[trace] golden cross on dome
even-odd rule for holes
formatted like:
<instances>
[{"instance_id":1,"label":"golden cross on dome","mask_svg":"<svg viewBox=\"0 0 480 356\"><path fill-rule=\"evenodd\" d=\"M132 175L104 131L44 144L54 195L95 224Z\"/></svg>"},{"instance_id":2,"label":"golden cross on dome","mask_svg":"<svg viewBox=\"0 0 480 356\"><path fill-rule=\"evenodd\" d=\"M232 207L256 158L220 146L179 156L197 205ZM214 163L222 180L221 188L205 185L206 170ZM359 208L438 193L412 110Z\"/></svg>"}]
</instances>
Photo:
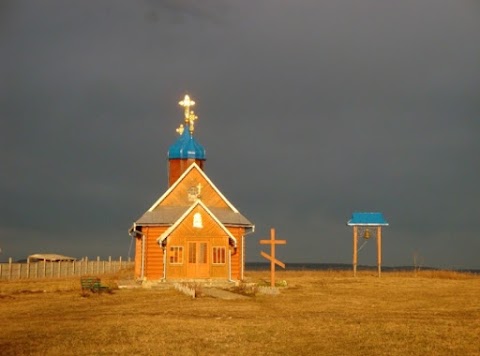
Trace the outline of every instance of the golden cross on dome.
<instances>
[{"instance_id":1,"label":"golden cross on dome","mask_svg":"<svg viewBox=\"0 0 480 356\"><path fill-rule=\"evenodd\" d=\"M198 119L198 115L197 117L194 113L194 111L191 111L188 117L189 126L189 130L192 134L194 130L194 121Z\"/></svg>"},{"instance_id":2,"label":"golden cross on dome","mask_svg":"<svg viewBox=\"0 0 480 356\"><path fill-rule=\"evenodd\" d=\"M176 130L177 133L179 133L179 135L182 135L184 131L184 126L182 123Z\"/></svg>"},{"instance_id":3,"label":"golden cross on dome","mask_svg":"<svg viewBox=\"0 0 480 356\"><path fill-rule=\"evenodd\" d=\"M179 102L179 105L184 107L185 109L184 113L186 122L189 118L190 112L190 107L191 107L195 105L195 101L191 100L189 96L187 95L186 94L183 100Z\"/></svg>"}]
</instances>

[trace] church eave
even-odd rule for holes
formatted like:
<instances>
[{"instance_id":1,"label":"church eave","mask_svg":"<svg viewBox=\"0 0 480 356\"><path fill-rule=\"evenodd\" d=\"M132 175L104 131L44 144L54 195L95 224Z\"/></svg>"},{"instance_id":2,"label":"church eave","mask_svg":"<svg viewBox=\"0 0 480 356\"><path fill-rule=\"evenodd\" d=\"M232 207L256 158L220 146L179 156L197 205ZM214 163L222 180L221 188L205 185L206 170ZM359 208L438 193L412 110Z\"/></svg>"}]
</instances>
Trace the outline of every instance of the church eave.
<instances>
[{"instance_id":1,"label":"church eave","mask_svg":"<svg viewBox=\"0 0 480 356\"><path fill-rule=\"evenodd\" d=\"M157 238L157 244L162 245L164 240L166 240L169 236L184 220L196 206L201 206L213 219L223 230L229 238L229 239L233 241L233 246L236 247L237 245L237 240L227 228L211 211L201 200L198 200L190 206L178 220L163 233Z\"/></svg>"}]
</instances>

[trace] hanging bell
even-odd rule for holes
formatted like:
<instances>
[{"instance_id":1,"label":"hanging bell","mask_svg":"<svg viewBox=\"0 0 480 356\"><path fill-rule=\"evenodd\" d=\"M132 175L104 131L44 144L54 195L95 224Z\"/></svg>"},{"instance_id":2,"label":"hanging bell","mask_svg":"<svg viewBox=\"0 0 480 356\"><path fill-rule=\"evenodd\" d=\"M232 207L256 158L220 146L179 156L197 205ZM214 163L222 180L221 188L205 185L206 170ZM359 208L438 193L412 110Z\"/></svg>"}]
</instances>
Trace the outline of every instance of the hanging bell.
<instances>
[{"instance_id":1,"label":"hanging bell","mask_svg":"<svg viewBox=\"0 0 480 356\"><path fill-rule=\"evenodd\" d=\"M371 233L369 229L365 229L364 233L363 238L367 240L371 237Z\"/></svg>"}]
</instances>

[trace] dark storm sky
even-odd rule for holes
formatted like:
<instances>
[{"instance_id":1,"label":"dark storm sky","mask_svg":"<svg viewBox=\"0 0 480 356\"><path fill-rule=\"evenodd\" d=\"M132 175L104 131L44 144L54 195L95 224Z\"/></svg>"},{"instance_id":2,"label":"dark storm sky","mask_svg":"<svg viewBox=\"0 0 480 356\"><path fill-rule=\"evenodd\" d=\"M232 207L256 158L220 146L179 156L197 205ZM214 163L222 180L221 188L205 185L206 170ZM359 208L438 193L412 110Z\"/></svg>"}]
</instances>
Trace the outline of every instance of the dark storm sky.
<instances>
[{"instance_id":1,"label":"dark storm sky","mask_svg":"<svg viewBox=\"0 0 480 356\"><path fill-rule=\"evenodd\" d=\"M182 111L177 103L187 91L197 102L197 139L207 150L206 173L231 202L256 225L256 233L247 237L247 261L261 261L258 239L267 237L272 225L289 244L278 249L279 258L288 262L351 263L352 247L351 229L345 225L353 211L382 211L391 225L384 230L384 265L412 265L415 252L425 265L452 268L480 268L480 187L480 3L472 0L424 0L388 1L358 0L160 1L2 1L0 7L0 113L1 163L0 260L44 251L76 256L127 256L131 243L126 230L167 188L166 150L176 139L175 129L182 121ZM375 264L375 242L370 242L360 251L359 264Z\"/></svg>"}]
</instances>

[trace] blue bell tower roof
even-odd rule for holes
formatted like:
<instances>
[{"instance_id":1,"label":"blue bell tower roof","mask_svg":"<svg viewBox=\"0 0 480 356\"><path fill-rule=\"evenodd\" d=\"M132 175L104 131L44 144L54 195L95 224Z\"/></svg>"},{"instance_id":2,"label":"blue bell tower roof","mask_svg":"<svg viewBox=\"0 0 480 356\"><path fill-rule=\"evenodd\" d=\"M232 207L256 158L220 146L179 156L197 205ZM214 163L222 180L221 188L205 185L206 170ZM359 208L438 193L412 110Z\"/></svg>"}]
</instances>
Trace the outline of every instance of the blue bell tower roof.
<instances>
[{"instance_id":1,"label":"blue bell tower roof","mask_svg":"<svg viewBox=\"0 0 480 356\"><path fill-rule=\"evenodd\" d=\"M347 223L347 225L352 226L358 225L361 226L388 226L389 224L385 219L382 213L378 212L354 212L351 219Z\"/></svg>"},{"instance_id":2,"label":"blue bell tower roof","mask_svg":"<svg viewBox=\"0 0 480 356\"><path fill-rule=\"evenodd\" d=\"M168 159L191 159L204 160L206 159L205 148L197 142L193 135L193 131L189 129L188 123L185 128L182 130L181 134L174 144L169 147L168 154Z\"/></svg>"}]
</instances>

